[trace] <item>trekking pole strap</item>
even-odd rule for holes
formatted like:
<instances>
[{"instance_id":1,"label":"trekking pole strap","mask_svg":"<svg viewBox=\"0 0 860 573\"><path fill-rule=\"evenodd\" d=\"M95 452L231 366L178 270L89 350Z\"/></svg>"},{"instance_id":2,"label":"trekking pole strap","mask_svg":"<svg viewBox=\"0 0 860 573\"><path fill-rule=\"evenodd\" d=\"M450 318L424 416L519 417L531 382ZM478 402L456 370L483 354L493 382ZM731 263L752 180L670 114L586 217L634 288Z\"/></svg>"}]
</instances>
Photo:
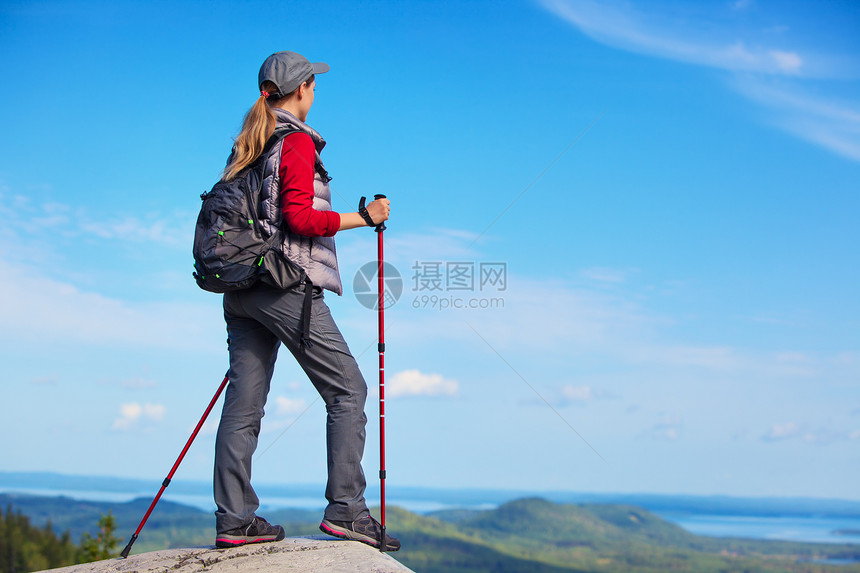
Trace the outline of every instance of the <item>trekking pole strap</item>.
<instances>
[{"instance_id":1,"label":"trekking pole strap","mask_svg":"<svg viewBox=\"0 0 860 573\"><path fill-rule=\"evenodd\" d=\"M362 196L359 202L358 212L363 219L367 222L368 226L374 227L376 232L380 233L386 229L384 222L376 223L370 216L365 206L366 197ZM386 196L382 194L376 194L373 200L377 200L381 198L386 198Z\"/></svg>"},{"instance_id":2,"label":"trekking pole strap","mask_svg":"<svg viewBox=\"0 0 860 573\"><path fill-rule=\"evenodd\" d=\"M377 225L372 219L369 214L365 206L366 197L362 196L359 201L358 212L367 224L371 227L376 227Z\"/></svg>"},{"instance_id":3,"label":"trekking pole strap","mask_svg":"<svg viewBox=\"0 0 860 573\"><path fill-rule=\"evenodd\" d=\"M302 314L302 331L300 335L300 347L304 350L312 345L310 330L310 325L312 309L313 285L310 278L306 278L304 284L304 296Z\"/></svg>"}]
</instances>

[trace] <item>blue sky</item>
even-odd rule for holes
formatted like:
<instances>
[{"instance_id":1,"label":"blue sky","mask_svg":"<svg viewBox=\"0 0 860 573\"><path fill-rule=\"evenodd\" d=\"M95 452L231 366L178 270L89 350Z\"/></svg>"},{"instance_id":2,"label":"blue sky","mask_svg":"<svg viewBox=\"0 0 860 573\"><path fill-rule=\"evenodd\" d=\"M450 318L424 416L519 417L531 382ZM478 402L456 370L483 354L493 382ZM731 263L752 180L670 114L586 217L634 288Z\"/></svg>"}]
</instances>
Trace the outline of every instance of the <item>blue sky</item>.
<instances>
[{"instance_id":1,"label":"blue sky","mask_svg":"<svg viewBox=\"0 0 860 573\"><path fill-rule=\"evenodd\" d=\"M255 100L257 67L272 52L289 48L332 67L319 81L309 121L330 142L322 155L333 178L336 210L353 211L361 195L388 194L393 206L385 255L403 276L404 292L386 314L388 485L582 491L838 497L859 499L860 449L860 223L860 9L848 2L709 1L700 3L548 0L515 2L282 2L6 2L0 10L0 242L0 339L4 369L2 470L162 478L174 460L228 367L219 297L199 290L191 279L191 241L201 193L216 181L244 113ZM324 408L291 357L284 352L275 373L253 476L260 483L321 483L325 477ZM326 297L372 389L376 387L375 314L357 302L351 286L358 268L375 257L375 234L356 229L336 236L346 294ZM210 478L215 415L182 464L176 479ZM378 466L376 401L371 393L365 470L372 483ZM505 270L506 284L480 280L480 266ZM472 290L453 273L477 272Z\"/></svg>"}]
</instances>

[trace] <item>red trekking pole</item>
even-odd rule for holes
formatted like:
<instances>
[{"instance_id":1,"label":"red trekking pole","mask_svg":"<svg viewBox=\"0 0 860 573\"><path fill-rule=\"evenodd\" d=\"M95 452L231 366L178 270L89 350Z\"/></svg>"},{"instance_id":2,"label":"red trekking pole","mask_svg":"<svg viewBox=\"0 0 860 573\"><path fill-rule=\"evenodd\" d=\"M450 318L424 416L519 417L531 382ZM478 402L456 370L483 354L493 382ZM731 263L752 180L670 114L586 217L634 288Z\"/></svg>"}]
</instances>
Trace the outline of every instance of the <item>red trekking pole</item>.
<instances>
[{"instance_id":1,"label":"red trekking pole","mask_svg":"<svg viewBox=\"0 0 860 573\"><path fill-rule=\"evenodd\" d=\"M380 427L380 471L381 517L381 536L380 551L386 552L385 490L385 480L386 476L385 463L385 439L384 386L384 354L385 350L384 335L384 292L385 288L383 266L383 232L386 228L383 222L376 226L378 237L378 325L379 379L379 405ZM386 197L381 194L376 194L373 199L377 200Z\"/></svg>"},{"instance_id":2,"label":"red trekking pole","mask_svg":"<svg viewBox=\"0 0 860 573\"><path fill-rule=\"evenodd\" d=\"M120 554L122 558L127 558L132 546L138 537L139 534L172 478L177 469L208 416L224 389L228 382L228 376L225 376L221 384L205 411L168 475L164 480L161 487L129 542Z\"/></svg>"}]
</instances>

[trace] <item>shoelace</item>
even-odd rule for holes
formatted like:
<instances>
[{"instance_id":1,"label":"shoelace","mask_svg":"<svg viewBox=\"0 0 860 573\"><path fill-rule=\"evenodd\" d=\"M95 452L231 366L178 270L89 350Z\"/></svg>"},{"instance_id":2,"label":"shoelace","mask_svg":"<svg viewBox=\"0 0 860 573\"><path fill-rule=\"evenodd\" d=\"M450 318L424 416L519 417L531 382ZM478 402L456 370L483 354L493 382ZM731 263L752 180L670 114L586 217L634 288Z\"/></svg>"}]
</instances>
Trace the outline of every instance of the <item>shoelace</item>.
<instances>
[{"instance_id":1,"label":"shoelace","mask_svg":"<svg viewBox=\"0 0 860 573\"><path fill-rule=\"evenodd\" d=\"M246 529L246 536L252 527L256 526L257 532L258 530L258 534L262 529L258 523L261 522L267 527L271 526L264 518L257 516L255 517Z\"/></svg>"},{"instance_id":2,"label":"shoelace","mask_svg":"<svg viewBox=\"0 0 860 573\"><path fill-rule=\"evenodd\" d=\"M370 528L372 528L374 536L379 537L382 531L381 523L370 515L366 515L358 520L360 522L370 522L368 526ZM389 537L387 533L385 537Z\"/></svg>"}]
</instances>

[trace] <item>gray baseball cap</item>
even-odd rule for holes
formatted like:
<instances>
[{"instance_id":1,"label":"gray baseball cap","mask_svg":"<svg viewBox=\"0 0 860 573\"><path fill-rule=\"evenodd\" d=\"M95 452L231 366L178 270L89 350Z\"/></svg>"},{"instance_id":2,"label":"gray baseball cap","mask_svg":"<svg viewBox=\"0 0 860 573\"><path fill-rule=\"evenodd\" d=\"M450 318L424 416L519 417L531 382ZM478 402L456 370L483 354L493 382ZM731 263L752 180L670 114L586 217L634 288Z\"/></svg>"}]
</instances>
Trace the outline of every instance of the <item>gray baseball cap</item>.
<instances>
[{"instance_id":1,"label":"gray baseball cap","mask_svg":"<svg viewBox=\"0 0 860 573\"><path fill-rule=\"evenodd\" d=\"M297 53L289 51L282 51L273 54L266 59L260 69L258 76L258 86L262 89L263 82L268 80L278 87L279 96L285 96L291 93L312 75L328 72L330 68L326 63L311 63L303 56Z\"/></svg>"}]
</instances>

